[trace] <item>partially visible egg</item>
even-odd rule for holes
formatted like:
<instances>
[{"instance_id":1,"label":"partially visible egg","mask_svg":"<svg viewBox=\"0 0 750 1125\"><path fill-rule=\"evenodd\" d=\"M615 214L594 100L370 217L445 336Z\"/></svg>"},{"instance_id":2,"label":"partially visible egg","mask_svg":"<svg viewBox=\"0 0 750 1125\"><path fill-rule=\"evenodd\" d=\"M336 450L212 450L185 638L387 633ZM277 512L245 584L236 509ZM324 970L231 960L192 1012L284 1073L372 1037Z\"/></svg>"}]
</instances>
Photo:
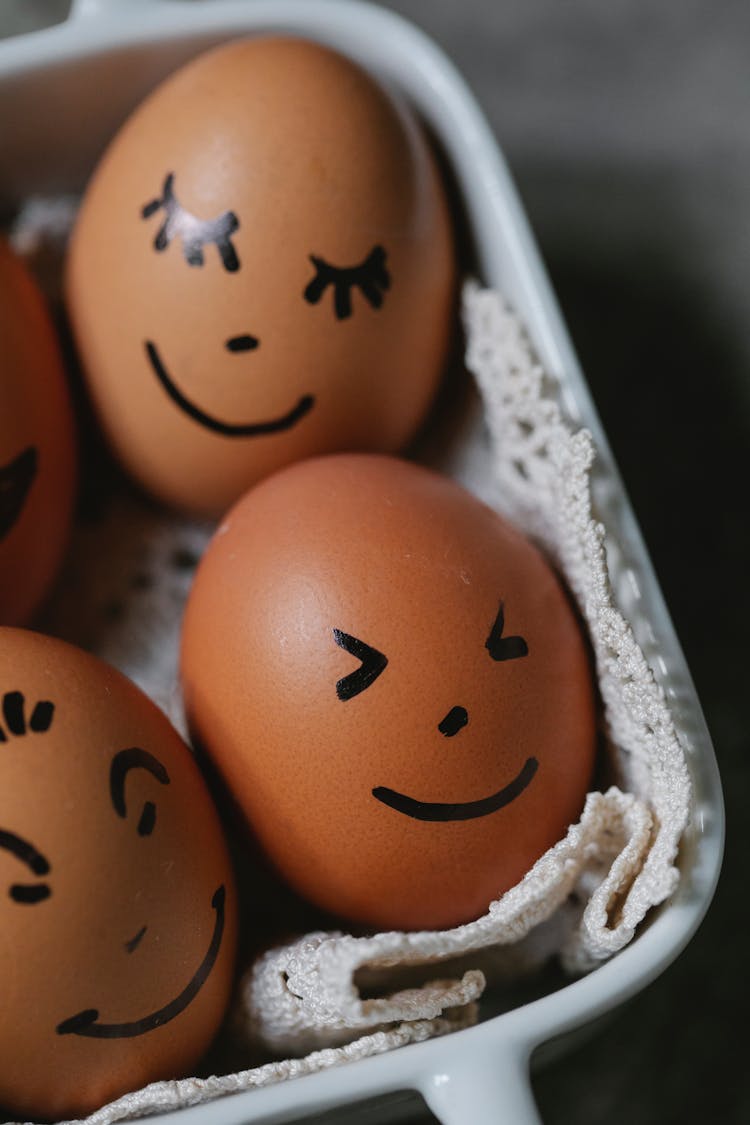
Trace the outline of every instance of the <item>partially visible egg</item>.
<instances>
[{"instance_id":1,"label":"partially visible egg","mask_svg":"<svg viewBox=\"0 0 750 1125\"><path fill-rule=\"evenodd\" d=\"M42 296L23 263L0 238L0 624L22 624L29 619L46 594L59 568L70 528L75 486L75 442L72 409L58 345Z\"/></svg>"},{"instance_id":2,"label":"partially visible egg","mask_svg":"<svg viewBox=\"0 0 750 1125\"><path fill-rule=\"evenodd\" d=\"M178 1077L190 1069L212 1040L226 1008L233 970L237 909L233 878L218 816L190 751L161 712L129 680L95 658L60 641L18 629L0 628L0 1104L21 1120L78 1118L117 1096L157 1079Z\"/></svg>"},{"instance_id":3,"label":"partially visible egg","mask_svg":"<svg viewBox=\"0 0 750 1125\"><path fill-rule=\"evenodd\" d=\"M124 464L147 489L170 504L218 516L252 484L283 465L319 453L350 449L396 451L407 443L425 417L444 368L454 325L455 262L448 206L434 158L410 108L351 60L321 45L300 39L260 38L229 43L198 58L174 74L143 102L114 139L87 188L71 244L67 273L68 306L90 390L105 430Z\"/></svg>"},{"instance_id":4,"label":"partially visible egg","mask_svg":"<svg viewBox=\"0 0 750 1125\"><path fill-rule=\"evenodd\" d=\"M395 458L341 454L289 467L252 490L229 512L203 558L187 606L182 643L182 676L191 730L217 764L276 868L299 893L330 911L373 927L407 929L455 926L483 914L491 901L516 883L581 813L592 771L595 746L595 696L586 643L562 585L539 551L509 523L447 478Z\"/></svg>"}]
</instances>

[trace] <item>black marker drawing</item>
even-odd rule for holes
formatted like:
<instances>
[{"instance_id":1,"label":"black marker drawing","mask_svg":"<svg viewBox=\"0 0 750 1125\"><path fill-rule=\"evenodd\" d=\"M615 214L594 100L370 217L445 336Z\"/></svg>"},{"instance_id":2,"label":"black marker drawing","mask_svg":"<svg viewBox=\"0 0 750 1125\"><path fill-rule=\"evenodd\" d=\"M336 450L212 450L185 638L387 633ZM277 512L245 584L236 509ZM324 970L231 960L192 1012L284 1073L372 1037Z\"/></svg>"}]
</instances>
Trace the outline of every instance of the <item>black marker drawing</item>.
<instances>
[{"instance_id":1,"label":"black marker drawing","mask_svg":"<svg viewBox=\"0 0 750 1125\"><path fill-rule=\"evenodd\" d=\"M175 237L181 238L183 255L189 266L204 266L203 246L213 243L217 246L224 268L231 273L240 269L239 259L230 238L239 227L239 220L233 211L227 211L214 220L202 220L190 213L179 204L174 192L174 173L167 173L161 195L141 208L141 216L145 221L161 209L166 216L154 239L153 246L158 253L164 251Z\"/></svg>"},{"instance_id":2,"label":"black marker drawing","mask_svg":"<svg viewBox=\"0 0 750 1125\"><path fill-rule=\"evenodd\" d=\"M108 1024L99 1022L99 1011L93 1008L84 1010L58 1024L56 1030L59 1035L73 1034L85 1037L105 1039L126 1038L139 1036L164 1025L182 1013L193 1000L208 977L217 959L223 937L225 918L225 889L222 884L214 893L211 904L216 913L213 933L209 947L199 967L188 984L179 995L166 1005L150 1014L134 1021Z\"/></svg>"},{"instance_id":3,"label":"black marker drawing","mask_svg":"<svg viewBox=\"0 0 750 1125\"><path fill-rule=\"evenodd\" d=\"M162 785L169 785L170 779L166 769L152 754L140 748L134 747L122 750L115 754L110 769L110 795L114 809L120 817L125 818L127 814L125 799L125 781L128 773L133 769L145 769ZM156 808L152 801L145 801L136 832L141 836L150 835L155 825L156 817Z\"/></svg>"},{"instance_id":4,"label":"black marker drawing","mask_svg":"<svg viewBox=\"0 0 750 1125\"><path fill-rule=\"evenodd\" d=\"M468 714L465 708L460 706L454 706L441 721L438 725L438 729L440 733L447 737L453 737L468 724L469 719Z\"/></svg>"},{"instance_id":5,"label":"black marker drawing","mask_svg":"<svg viewBox=\"0 0 750 1125\"><path fill-rule=\"evenodd\" d=\"M23 508L24 503L38 472L38 453L36 447L30 446L5 466L0 466L0 542L7 536L17 521Z\"/></svg>"},{"instance_id":6,"label":"black marker drawing","mask_svg":"<svg viewBox=\"0 0 750 1125\"><path fill-rule=\"evenodd\" d=\"M245 352L257 349L259 347L260 341L254 336L247 334L230 337L225 343L227 350L233 353Z\"/></svg>"},{"instance_id":7,"label":"black marker drawing","mask_svg":"<svg viewBox=\"0 0 750 1125\"><path fill-rule=\"evenodd\" d=\"M488 797L470 802L456 803L426 802L412 798L385 787L373 788L372 795L379 801L398 812L419 820L435 822L463 821L488 815L506 806L518 797L527 788L537 771L538 763L537 758L529 757L518 775L507 785Z\"/></svg>"},{"instance_id":8,"label":"black marker drawing","mask_svg":"<svg viewBox=\"0 0 750 1125\"><path fill-rule=\"evenodd\" d=\"M343 701L349 700L363 691L373 683L387 666L387 658L377 650L354 637L338 629L333 629L333 636L336 644L362 662L361 667L336 682L336 692L339 699Z\"/></svg>"},{"instance_id":9,"label":"black marker drawing","mask_svg":"<svg viewBox=\"0 0 750 1125\"><path fill-rule=\"evenodd\" d=\"M315 402L314 396L308 395L302 396L296 405L286 414L274 420L239 424L225 422L208 414L186 397L170 377L153 342L145 340L145 347L148 359L155 374L162 387L179 408L199 424L223 436L234 438L251 437L273 434L290 428L302 419L312 408Z\"/></svg>"},{"instance_id":10,"label":"black marker drawing","mask_svg":"<svg viewBox=\"0 0 750 1125\"><path fill-rule=\"evenodd\" d=\"M25 696L19 691L11 691L3 694L2 705L3 719L9 735L19 737L26 736L27 728L25 716ZM51 725L54 714L54 704L48 701L39 701L34 706L27 729L33 733L45 733ZM0 724L0 743L6 742L8 737Z\"/></svg>"},{"instance_id":11,"label":"black marker drawing","mask_svg":"<svg viewBox=\"0 0 750 1125\"><path fill-rule=\"evenodd\" d=\"M504 604L501 600L498 613L489 636L485 644L493 661L502 661L524 657L528 654L528 647L526 641L520 636L503 637L504 619Z\"/></svg>"},{"instance_id":12,"label":"black marker drawing","mask_svg":"<svg viewBox=\"0 0 750 1125\"><path fill-rule=\"evenodd\" d=\"M43 876L50 873L50 865L47 859L37 851L32 844L12 832L0 828L0 848L8 851L24 864L37 876ZM39 884L13 884L9 890L9 895L15 902L28 905L35 904L49 898L51 891L49 885L45 883Z\"/></svg>"},{"instance_id":13,"label":"black marker drawing","mask_svg":"<svg viewBox=\"0 0 750 1125\"><path fill-rule=\"evenodd\" d=\"M333 287L335 315L337 319L345 319L351 316L352 310L351 292L354 287L358 288L371 306L377 310L382 306L384 298L382 294L390 288L391 277L386 267L386 252L382 246L376 245L364 261L354 267L335 267L319 256L309 255L317 273L305 288L303 296L310 304L318 304L329 285Z\"/></svg>"},{"instance_id":14,"label":"black marker drawing","mask_svg":"<svg viewBox=\"0 0 750 1125\"><path fill-rule=\"evenodd\" d=\"M130 953L134 952L147 932L148 927L144 924L133 937L124 943L124 947L126 952Z\"/></svg>"}]
</instances>

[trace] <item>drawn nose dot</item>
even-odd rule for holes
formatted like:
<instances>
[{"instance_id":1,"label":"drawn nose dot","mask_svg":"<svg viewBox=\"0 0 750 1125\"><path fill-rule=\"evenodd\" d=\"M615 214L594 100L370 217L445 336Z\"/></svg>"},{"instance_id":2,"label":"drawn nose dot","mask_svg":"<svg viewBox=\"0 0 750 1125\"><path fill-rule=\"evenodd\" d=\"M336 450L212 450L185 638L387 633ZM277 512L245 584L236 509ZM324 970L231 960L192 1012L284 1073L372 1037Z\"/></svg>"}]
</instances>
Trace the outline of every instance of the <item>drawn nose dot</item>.
<instances>
[{"instance_id":1,"label":"drawn nose dot","mask_svg":"<svg viewBox=\"0 0 750 1125\"><path fill-rule=\"evenodd\" d=\"M451 737L458 733L468 722L468 714L465 708L460 706L454 706L441 721L438 725L439 730L445 737Z\"/></svg>"},{"instance_id":2,"label":"drawn nose dot","mask_svg":"<svg viewBox=\"0 0 750 1125\"><path fill-rule=\"evenodd\" d=\"M227 350L233 353L250 351L256 349L259 345L260 341L255 337L251 335L238 335L228 339L225 344Z\"/></svg>"}]
</instances>

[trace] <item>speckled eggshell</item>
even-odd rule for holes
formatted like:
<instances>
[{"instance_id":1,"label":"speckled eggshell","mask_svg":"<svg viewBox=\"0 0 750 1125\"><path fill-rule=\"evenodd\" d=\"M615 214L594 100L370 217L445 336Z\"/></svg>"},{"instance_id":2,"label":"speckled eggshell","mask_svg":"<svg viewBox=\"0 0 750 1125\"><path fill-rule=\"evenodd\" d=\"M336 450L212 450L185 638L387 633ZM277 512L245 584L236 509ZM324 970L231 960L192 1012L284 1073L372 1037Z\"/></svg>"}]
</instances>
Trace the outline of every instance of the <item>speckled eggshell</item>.
<instances>
[{"instance_id":1,"label":"speckled eggshell","mask_svg":"<svg viewBox=\"0 0 750 1125\"><path fill-rule=\"evenodd\" d=\"M343 455L317 459L286 469L248 493L226 516L199 568L184 622L181 674L193 733L214 758L277 869L302 895L331 911L374 928L452 927L481 915L495 897L514 885L579 816L592 772L595 744L595 701L587 647L565 593L544 557L512 526L448 478L398 459L368 455Z\"/></svg>"},{"instance_id":2,"label":"speckled eggshell","mask_svg":"<svg viewBox=\"0 0 750 1125\"><path fill-rule=\"evenodd\" d=\"M71 403L54 330L39 290L21 261L0 238L0 624L20 624L28 621L48 590L58 570L70 530L75 486L75 438Z\"/></svg>"},{"instance_id":3,"label":"speckled eggshell","mask_svg":"<svg viewBox=\"0 0 750 1125\"><path fill-rule=\"evenodd\" d=\"M172 505L218 516L251 485L275 469L314 454L350 449L396 451L405 445L423 420L442 374L454 324L455 265L448 207L433 157L412 111L358 66L329 48L300 39L260 38L230 43L194 60L163 83L132 115L111 144L88 186L71 244L67 273L68 306L89 386L105 430L124 464L146 488Z\"/></svg>"},{"instance_id":4,"label":"speckled eggshell","mask_svg":"<svg viewBox=\"0 0 750 1125\"><path fill-rule=\"evenodd\" d=\"M39 634L0 628L0 1073L0 1105L17 1120L78 1118L113 1098L157 1079L179 1077L191 1068L213 1038L228 1000L236 939L236 901L233 879L218 817L191 753L161 712L124 676L76 648Z\"/></svg>"}]
</instances>

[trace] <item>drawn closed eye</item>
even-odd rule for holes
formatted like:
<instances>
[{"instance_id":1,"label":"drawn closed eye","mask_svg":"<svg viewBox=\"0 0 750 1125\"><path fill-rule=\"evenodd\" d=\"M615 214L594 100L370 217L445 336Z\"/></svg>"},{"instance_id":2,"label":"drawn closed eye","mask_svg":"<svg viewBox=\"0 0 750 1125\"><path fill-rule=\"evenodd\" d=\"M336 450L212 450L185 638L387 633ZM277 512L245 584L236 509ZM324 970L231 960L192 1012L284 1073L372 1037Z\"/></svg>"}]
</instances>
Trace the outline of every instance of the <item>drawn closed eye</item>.
<instances>
[{"instance_id":1,"label":"drawn closed eye","mask_svg":"<svg viewBox=\"0 0 750 1125\"><path fill-rule=\"evenodd\" d=\"M369 254L360 264L350 267L336 267L317 255L309 255L317 273L304 289L304 299L311 304L318 304L328 287L333 287L335 315L337 319L347 319L352 313L352 290L357 287L371 306L377 310L382 306L385 292L390 288L391 278L386 266L386 252L382 246L376 245Z\"/></svg>"},{"instance_id":2,"label":"drawn closed eye","mask_svg":"<svg viewBox=\"0 0 750 1125\"><path fill-rule=\"evenodd\" d=\"M47 875L50 871L50 865L47 859L30 843L14 833L0 829L0 848L8 851L17 859L25 865L37 876ZM47 883L28 884L16 883L9 888L9 897L19 904L32 905L45 900L51 896L51 890Z\"/></svg>"},{"instance_id":3,"label":"drawn closed eye","mask_svg":"<svg viewBox=\"0 0 750 1125\"><path fill-rule=\"evenodd\" d=\"M517 635L503 636L504 622L504 604L501 600L498 613L485 645L493 661L502 661L524 657L529 652L527 643L523 637Z\"/></svg>"},{"instance_id":4,"label":"drawn closed eye","mask_svg":"<svg viewBox=\"0 0 750 1125\"><path fill-rule=\"evenodd\" d=\"M137 747L120 750L114 757L110 769L110 795L114 809L120 817L125 818L127 814L125 798L125 780L130 771L137 768L146 770L162 785L169 785L170 779L166 769L151 753ZM144 802L136 830L139 836L147 836L153 832L156 821L156 806L150 799Z\"/></svg>"},{"instance_id":5,"label":"drawn closed eye","mask_svg":"<svg viewBox=\"0 0 750 1125\"><path fill-rule=\"evenodd\" d=\"M146 220L160 210L164 210L165 218L154 239L153 246L157 252L164 252L175 237L182 240L183 255L189 266L204 266L204 245L216 244L224 268L229 272L236 272L240 267L240 261L230 238L240 226L235 212L227 211L213 220L202 220L185 209L179 202L174 191L174 172L166 175L161 195L141 208L141 218Z\"/></svg>"},{"instance_id":6,"label":"drawn closed eye","mask_svg":"<svg viewBox=\"0 0 750 1125\"><path fill-rule=\"evenodd\" d=\"M361 667L336 682L336 692L339 700L346 701L359 694L371 685L380 675L388 664L387 658L379 651L356 638L338 629L333 629L335 644L361 661Z\"/></svg>"}]
</instances>

